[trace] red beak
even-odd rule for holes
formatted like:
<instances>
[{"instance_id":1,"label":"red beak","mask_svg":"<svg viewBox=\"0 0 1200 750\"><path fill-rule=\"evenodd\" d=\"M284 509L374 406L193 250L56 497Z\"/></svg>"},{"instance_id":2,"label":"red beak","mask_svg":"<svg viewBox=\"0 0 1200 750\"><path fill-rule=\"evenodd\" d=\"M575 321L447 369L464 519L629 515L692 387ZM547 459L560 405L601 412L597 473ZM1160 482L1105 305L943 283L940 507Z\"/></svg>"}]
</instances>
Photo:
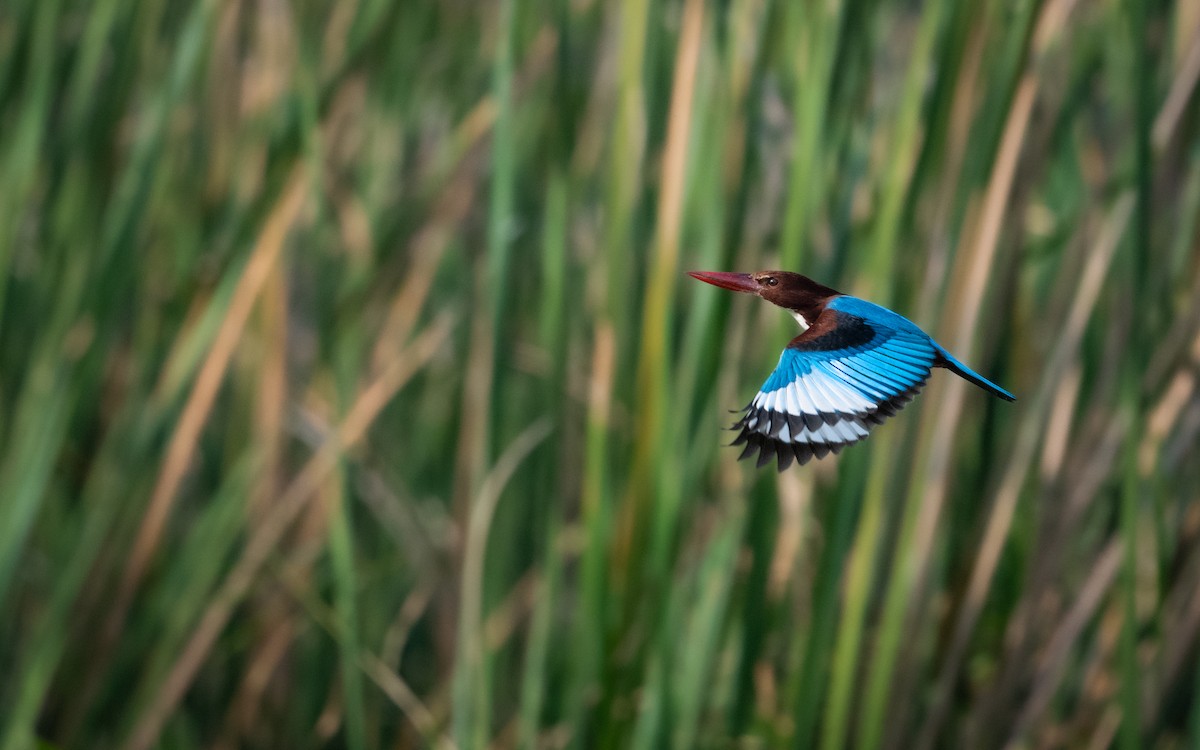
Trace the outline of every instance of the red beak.
<instances>
[{"instance_id":1,"label":"red beak","mask_svg":"<svg viewBox=\"0 0 1200 750\"><path fill-rule=\"evenodd\" d=\"M740 273L696 271L689 271L688 275L705 282L729 290L757 294L759 290L758 285L750 274Z\"/></svg>"}]
</instances>

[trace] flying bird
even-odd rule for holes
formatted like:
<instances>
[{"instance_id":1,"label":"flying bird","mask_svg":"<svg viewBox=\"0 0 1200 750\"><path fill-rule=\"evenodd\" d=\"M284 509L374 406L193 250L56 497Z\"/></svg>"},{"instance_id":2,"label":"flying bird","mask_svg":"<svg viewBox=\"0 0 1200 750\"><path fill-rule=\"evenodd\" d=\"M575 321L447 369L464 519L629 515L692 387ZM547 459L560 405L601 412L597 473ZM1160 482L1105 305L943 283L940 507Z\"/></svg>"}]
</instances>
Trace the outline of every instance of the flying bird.
<instances>
[{"instance_id":1,"label":"flying bird","mask_svg":"<svg viewBox=\"0 0 1200 750\"><path fill-rule=\"evenodd\" d=\"M689 276L725 289L754 294L790 312L804 330L784 350L776 367L732 429L740 431L732 445L746 445L738 460L757 454L759 468L776 458L780 473L796 461L802 465L814 457L819 459L866 438L871 428L893 415L919 392L935 367L942 367L1006 401L1015 401L1015 396L962 364L911 321L879 305L841 293L794 272L767 271L754 274L694 271Z\"/></svg>"}]
</instances>

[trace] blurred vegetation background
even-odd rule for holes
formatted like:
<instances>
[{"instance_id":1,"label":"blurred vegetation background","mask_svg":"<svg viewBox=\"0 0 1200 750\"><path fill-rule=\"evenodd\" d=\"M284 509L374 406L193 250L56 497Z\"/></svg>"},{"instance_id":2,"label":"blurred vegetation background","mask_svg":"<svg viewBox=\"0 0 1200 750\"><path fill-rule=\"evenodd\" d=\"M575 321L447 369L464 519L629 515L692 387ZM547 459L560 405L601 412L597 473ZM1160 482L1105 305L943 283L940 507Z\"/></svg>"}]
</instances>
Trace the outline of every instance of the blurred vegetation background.
<instances>
[{"instance_id":1,"label":"blurred vegetation background","mask_svg":"<svg viewBox=\"0 0 1200 750\"><path fill-rule=\"evenodd\" d=\"M1200 3L1129 0L657 0L442 0L3 0L0 19L0 748L733 748L1200 748L1200 447L1200 111ZM781 310L689 281L682 271L790 269L898 309L1021 400L1009 406L939 372L921 397L860 447L782 475L737 463L723 428L763 382L796 327Z\"/></svg>"}]
</instances>

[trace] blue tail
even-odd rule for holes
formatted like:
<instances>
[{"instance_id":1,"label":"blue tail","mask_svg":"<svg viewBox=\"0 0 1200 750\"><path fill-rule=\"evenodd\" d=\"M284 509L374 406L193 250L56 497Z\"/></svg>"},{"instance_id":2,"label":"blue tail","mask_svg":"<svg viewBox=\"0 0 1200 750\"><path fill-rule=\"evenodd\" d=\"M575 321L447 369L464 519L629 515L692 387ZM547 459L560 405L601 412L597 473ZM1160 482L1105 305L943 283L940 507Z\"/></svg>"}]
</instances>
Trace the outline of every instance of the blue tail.
<instances>
[{"instance_id":1,"label":"blue tail","mask_svg":"<svg viewBox=\"0 0 1200 750\"><path fill-rule=\"evenodd\" d=\"M1017 399L1012 393L981 376L957 360L939 345L937 348L943 361L943 366L968 381L1000 398L1013 403Z\"/></svg>"}]
</instances>

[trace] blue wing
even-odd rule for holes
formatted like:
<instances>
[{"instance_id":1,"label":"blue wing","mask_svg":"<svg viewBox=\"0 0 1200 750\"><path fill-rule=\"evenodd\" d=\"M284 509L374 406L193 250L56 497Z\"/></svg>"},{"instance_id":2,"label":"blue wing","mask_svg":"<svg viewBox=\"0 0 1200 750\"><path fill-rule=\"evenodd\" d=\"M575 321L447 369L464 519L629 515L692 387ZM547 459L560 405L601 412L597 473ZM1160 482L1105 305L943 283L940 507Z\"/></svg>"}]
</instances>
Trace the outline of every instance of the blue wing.
<instances>
[{"instance_id":1,"label":"blue wing","mask_svg":"<svg viewBox=\"0 0 1200 750\"><path fill-rule=\"evenodd\" d=\"M805 332L791 342L782 354L778 365L733 428L741 431L734 444L746 444L741 459L759 452L759 467L776 458L781 472L795 460L802 464L866 438L871 428L894 414L922 388L934 365L941 362L942 349L926 334L903 317L871 303L845 296L834 299Z\"/></svg>"}]
</instances>

